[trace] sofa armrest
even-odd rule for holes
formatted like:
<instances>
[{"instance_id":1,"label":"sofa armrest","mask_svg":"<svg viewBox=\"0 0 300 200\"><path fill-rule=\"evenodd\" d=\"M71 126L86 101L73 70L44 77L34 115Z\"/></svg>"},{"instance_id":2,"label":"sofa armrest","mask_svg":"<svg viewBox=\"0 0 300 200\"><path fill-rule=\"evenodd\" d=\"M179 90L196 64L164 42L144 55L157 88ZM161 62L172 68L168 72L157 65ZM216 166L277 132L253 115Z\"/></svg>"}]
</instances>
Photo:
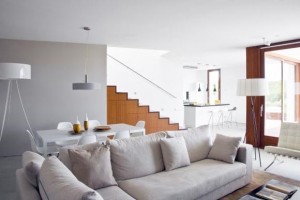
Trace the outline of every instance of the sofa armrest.
<instances>
[{"instance_id":1,"label":"sofa armrest","mask_svg":"<svg viewBox=\"0 0 300 200\"><path fill-rule=\"evenodd\" d=\"M252 154L253 146L248 144L241 144L238 150L236 158L236 161L241 162L245 164L246 164L247 168L246 175L246 183L250 183L252 175Z\"/></svg>"},{"instance_id":2,"label":"sofa armrest","mask_svg":"<svg viewBox=\"0 0 300 200\"><path fill-rule=\"evenodd\" d=\"M19 200L41 200L41 198L37 188L36 188L28 182L25 176L24 169L17 169L16 172L16 183L17 195Z\"/></svg>"}]
</instances>

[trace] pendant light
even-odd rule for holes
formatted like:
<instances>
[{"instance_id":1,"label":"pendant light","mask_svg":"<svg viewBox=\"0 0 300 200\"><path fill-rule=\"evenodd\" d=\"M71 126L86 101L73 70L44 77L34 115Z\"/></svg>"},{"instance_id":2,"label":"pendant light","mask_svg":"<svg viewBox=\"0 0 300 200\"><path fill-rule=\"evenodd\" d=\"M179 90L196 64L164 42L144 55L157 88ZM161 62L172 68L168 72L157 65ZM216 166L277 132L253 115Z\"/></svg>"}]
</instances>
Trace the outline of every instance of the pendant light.
<instances>
[{"instance_id":1,"label":"pendant light","mask_svg":"<svg viewBox=\"0 0 300 200\"><path fill-rule=\"evenodd\" d=\"M88 46L89 34L90 28L88 27L83 27L83 31L84 29L87 33L86 51L85 70L85 81L83 82L77 83L73 83L72 86L73 90L95 90L100 89L100 84L98 83L94 83L88 82L87 68L89 52L89 44Z\"/></svg>"},{"instance_id":2,"label":"pendant light","mask_svg":"<svg viewBox=\"0 0 300 200\"><path fill-rule=\"evenodd\" d=\"M198 92L201 92L201 84L199 82Z\"/></svg>"}]
</instances>

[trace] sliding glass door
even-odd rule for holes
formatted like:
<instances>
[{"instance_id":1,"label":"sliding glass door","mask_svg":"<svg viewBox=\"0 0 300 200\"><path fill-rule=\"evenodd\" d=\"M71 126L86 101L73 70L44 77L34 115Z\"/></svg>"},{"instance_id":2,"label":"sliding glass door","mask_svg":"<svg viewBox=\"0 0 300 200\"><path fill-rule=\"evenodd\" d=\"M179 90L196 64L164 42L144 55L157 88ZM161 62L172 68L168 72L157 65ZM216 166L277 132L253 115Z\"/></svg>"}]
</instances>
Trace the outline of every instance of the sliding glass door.
<instances>
[{"instance_id":1,"label":"sliding glass door","mask_svg":"<svg viewBox=\"0 0 300 200\"><path fill-rule=\"evenodd\" d=\"M281 122L300 122L299 117L299 98L297 92L297 74L297 64L280 59L269 56L265 56L265 77L268 83L269 93L265 98L265 128L264 135L266 136L279 137Z\"/></svg>"}]
</instances>

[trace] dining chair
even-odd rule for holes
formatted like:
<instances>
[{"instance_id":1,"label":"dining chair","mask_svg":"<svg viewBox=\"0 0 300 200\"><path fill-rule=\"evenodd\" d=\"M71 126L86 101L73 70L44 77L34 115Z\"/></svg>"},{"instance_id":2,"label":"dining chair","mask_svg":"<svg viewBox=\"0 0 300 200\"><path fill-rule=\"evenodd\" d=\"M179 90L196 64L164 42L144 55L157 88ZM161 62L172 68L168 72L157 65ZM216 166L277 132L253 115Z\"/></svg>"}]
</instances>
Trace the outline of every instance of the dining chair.
<instances>
[{"instance_id":1,"label":"dining chair","mask_svg":"<svg viewBox=\"0 0 300 200\"><path fill-rule=\"evenodd\" d=\"M115 134L113 138L113 139L117 139L130 138L130 134L129 130L123 130L125 131L120 131Z\"/></svg>"},{"instance_id":2,"label":"dining chair","mask_svg":"<svg viewBox=\"0 0 300 200\"><path fill-rule=\"evenodd\" d=\"M97 138L95 134L93 133L85 133L87 134L83 134L79 140L78 143L78 145L83 145L97 142Z\"/></svg>"},{"instance_id":3,"label":"dining chair","mask_svg":"<svg viewBox=\"0 0 300 200\"><path fill-rule=\"evenodd\" d=\"M144 128L145 126L145 121L138 121L135 126L140 128Z\"/></svg>"},{"instance_id":4,"label":"dining chair","mask_svg":"<svg viewBox=\"0 0 300 200\"><path fill-rule=\"evenodd\" d=\"M135 126L141 128L145 128L145 121L140 120L140 121L137 122ZM129 136L134 137L143 136L144 134L144 132L134 132L129 134L131 135Z\"/></svg>"},{"instance_id":5,"label":"dining chair","mask_svg":"<svg viewBox=\"0 0 300 200\"><path fill-rule=\"evenodd\" d=\"M89 120L89 129L93 129L97 126L100 126L102 124L97 120Z\"/></svg>"},{"instance_id":6,"label":"dining chair","mask_svg":"<svg viewBox=\"0 0 300 200\"><path fill-rule=\"evenodd\" d=\"M58 131L59 130L72 131L73 129L73 124L70 122L59 122L57 126ZM59 146L58 147L58 148L66 146L73 145L78 143L78 140L71 140L67 141L55 141L55 145Z\"/></svg>"},{"instance_id":7,"label":"dining chair","mask_svg":"<svg viewBox=\"0 0 300 200\"><path fill-rule=\"evenodd\" d=\"M40 146L38 146L35 138L33 134L28 130L26 130L26 132L29 138L31 147L31 151L32 151L41 155L43 155L43 148ZM56 146L54 146L50 145L52 146L47 146L47 155L52 154L57 154L58 152L58 150Z\"/></svg>"},{"instance_id":8,"label":"dining chair","mask_svg":"<svg viewBox=\"0 0 300 200\"><path fill-rule=\"evenodd\" d=\"M59 122L57 126L57 129L60 130L71 130L69 131L73 130L73 126L71 122Z\"/></svg>"}]
</instances>

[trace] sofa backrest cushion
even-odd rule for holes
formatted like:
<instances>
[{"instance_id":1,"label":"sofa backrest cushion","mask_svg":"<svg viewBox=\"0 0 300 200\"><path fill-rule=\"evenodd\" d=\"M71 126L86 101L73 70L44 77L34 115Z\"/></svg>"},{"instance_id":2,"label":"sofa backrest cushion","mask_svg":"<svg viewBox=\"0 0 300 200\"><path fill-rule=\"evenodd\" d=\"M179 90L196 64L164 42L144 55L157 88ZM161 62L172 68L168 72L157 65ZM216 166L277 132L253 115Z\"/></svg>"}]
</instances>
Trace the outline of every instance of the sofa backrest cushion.
<instances>
[{"instance_id":1,"label":"sofa backrest cushion","mask_svg":"<svg viewBox=\"0 0 300 200\"><path fill-rule=\"evenodd\" d=\"M94 189L98 189L114 185L118 185L117 184L113 176L111 164L109 145L102 145L91 152L83 149L69 149L69 154L72 168L71 170L78 180L82 182L88 186Z\"/></svg>"},{"instance_id":2,"label":"sofa backrest cushion","mask_svg":"<svg viewBox=\"0 0 300 200\"><path fill-rule=\"evenodd\" d=\"M95 191L79 181L77 179L67 167L54 156L51 156L45 160L41 168L39 179L39 188L41 196L43 200L57 200L62 199L83 200L103 200L100 194Z\"/></svg>"},{"instance_id":3,"label":"sofa backrest cushion","mask_svg":"<svg viewBox=\"0 0 300 200\"><path fill-rule=\"evenodd\" d=\"M25 151L22 156L22 164L27 181L35 187L39 186L38 185L38 176L42 165L45 159L45 158L38 154L34 152L29 151Z\"/></svg>"},{"instance_id":4,"label":"sofa backrest cushion","mask_svg":"<svg viewBox=\"0 0 300 200\"><path fill-rule=\"evenodd\" d=\"M60 148L59 152L59 156L58 157L61 162L70 170L71 170L71 163L68 150L71 149L81 149L85 150L89 152L91 152L98 148L101 144L100 145L97 141L96 143L94 143L83 145L73 145L67 146Z\"/></svg>"},{"instance_id":5,"label":"sofa backrest cushion","mask_svg":"<svg viewBox=\"0 0 300 200\"><path fill-rule=\"evenodd\" d=\"M186 145L188 152L190 160L190 162L194 162L202 160L206 158L209 152L212 145L211 136L209 129L209 127L205 125L206 126L201 126L196 128L192 128L187 130L177 131L167 131L168 137L178 137L183 136L186 143Z\"/></svg>"},{"instance_id":6,"label":"sofa backrest cushion","mask_svg":"<svg viewBox=\"0 0 300 200\"><path fill-rule=\"evenodd\" d=\"M125 180L140 177L159 172L164 170L164 166L162 154L160 144L160 139L166 137L165 132L158 132L160 133L155 133L144 136L110 141L111 154L111 158L113 173L116 180Z\"/></svg>"}]
</instances>

